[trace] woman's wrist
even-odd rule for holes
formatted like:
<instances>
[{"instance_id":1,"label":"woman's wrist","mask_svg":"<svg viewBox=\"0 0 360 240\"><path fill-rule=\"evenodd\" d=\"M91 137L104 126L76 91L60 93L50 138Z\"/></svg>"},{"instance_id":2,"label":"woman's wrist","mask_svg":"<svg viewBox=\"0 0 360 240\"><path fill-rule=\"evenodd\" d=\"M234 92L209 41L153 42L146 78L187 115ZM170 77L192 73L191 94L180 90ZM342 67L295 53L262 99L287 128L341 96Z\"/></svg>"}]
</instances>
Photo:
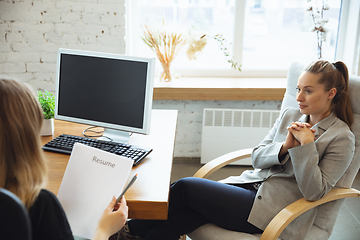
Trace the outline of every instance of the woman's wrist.
<instances>
[{"instance_id":1,"label":"woman's wrist","mask_svg":"<svg viewBox=\"0 0 360 240\"><path fill-rule=\"evenodd\" d=\"M283 144L279 152L278 157L280 162L281 162L288 151L288 148Z\"/></svg>"},{"instance_id":2,"label":"woman's wrist","mask_svg":"<svg viewBox=\"0 0 360 240\"><path fill-rule=\"evenodd\" d=\"M102 229L98 228L97 228L95 232L94 237L93 236L92 240L107 240L110 236L107 232Z\"/></svg>"}]
</instances>

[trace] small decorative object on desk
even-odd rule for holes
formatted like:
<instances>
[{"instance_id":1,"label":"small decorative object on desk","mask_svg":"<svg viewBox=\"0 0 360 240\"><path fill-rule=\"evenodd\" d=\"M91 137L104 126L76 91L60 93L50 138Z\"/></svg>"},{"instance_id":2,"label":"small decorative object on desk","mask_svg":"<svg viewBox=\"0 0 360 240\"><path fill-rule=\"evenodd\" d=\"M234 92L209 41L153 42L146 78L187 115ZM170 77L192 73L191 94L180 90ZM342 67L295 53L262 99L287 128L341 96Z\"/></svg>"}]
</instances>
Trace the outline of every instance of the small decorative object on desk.
<instances>
[{"instance_id":1,"label":"small decorative object on desk","mask_svg":"<svg viewBox=\"0 0 360 240\"><path fill-rule=\"evenodd\" d=\"M323 41L326 41L326 35L328 31L328 29L324 27L327 22L329 21L328 18L324 18L324 11L329 10L329 6L325 2L325 0L320 1L316 0L306 0L309 4L309 6L307 10L311 16L314 24L310 29L311 30L309 31L316 32L317 36L317 41L318 59L322 59L323 57L322 53L323 47Z\"/></svg>"},{"instance_id":2,"label":"small decorative object on desk","mask_svg":"<svg viewBox=\"0 0 360 240\"><path fill-rule=\"evenodd\" d=\"M48 136L53 134L54 132L54 116L55 102L55 98L51 92L45 91L43 92L39 90L37 93L38 95L38 99L43 110L44 115L44 119L42 127L40 133L41 136Z\"/></svg>"}]
</instances>

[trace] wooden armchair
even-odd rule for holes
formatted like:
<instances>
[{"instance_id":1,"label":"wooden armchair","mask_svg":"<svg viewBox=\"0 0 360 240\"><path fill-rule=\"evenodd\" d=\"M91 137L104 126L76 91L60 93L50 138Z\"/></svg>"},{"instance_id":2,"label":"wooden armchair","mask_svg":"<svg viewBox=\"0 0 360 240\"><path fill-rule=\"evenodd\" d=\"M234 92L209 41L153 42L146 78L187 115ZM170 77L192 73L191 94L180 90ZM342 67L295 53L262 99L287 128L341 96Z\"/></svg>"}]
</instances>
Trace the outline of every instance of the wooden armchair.
<instances>
[{"instance_id":1,"label":"wooden armchair","mask_svg":"<svg viewBox=\"0 0 360 240\"><path fill-rule=\"evenodd\" d=\"M355 76L351 76L349 82L350 96L354 118L352 129L356 139L355 144L355 153L352 161L346 172L333 189L329 192L320 200L311 202L307 201L303 198L289 205L277 214L269 224L263 233L254 235L226 230L212 224L206 224L200 227L188 235L192 240L223 240L232 239L251 240L249 239L276 240L288 224L303 213L313 208L318 208L314 223L306 239L326 240L330 237L335 221L341 206L345 198L356 197L360 197L360 191L352 188L351 186L357 173L359 172L360 160L359 146L360 142L360 97L357 92L360 92L360 77ZM215 159L206 164L195 173L194 177L206 178L217 170L228 164L251 156L252 149L243 149L226 154ZM282 110L290 106L297 107L296 99L295 101L297 80L305 66L299 63L293 63L288 72L288 82L281 109Z\"/></svg>"},{"instance_id":2,"label":"wooden armchair","mask_svg":"<svg viewBox=\"0 0 360 240\"><path fill-rule=\"evenodd\" d=\"M264 234L257 234L253 235L244 233L236 233L234 232L230 233L232 237L238 235L238 239L249 239L272 240L276 240L288 224L297 217L306 211L325 203L340 199L354 197L360 197L360 191L352 188L334 188L321 199L317 201L312 202L301 199L291 204L278 213L269 224L263 233ZM252 149L249 148L232 152L221 156L213 160L198 170L194 175L194 177L204 178L208 177L217 170L233 162L250 157ZM214 239L218 238L208 238L209 235L214 236L214 231L218 231L219 236L223 236L223 232L232 232L220 228L212 224L208 224L192 232L189 236L193 240ZM203 235L204 232L207 232L206 236ZM226 239L225 237L220 239Z\"/></svg>"}]
</instances>

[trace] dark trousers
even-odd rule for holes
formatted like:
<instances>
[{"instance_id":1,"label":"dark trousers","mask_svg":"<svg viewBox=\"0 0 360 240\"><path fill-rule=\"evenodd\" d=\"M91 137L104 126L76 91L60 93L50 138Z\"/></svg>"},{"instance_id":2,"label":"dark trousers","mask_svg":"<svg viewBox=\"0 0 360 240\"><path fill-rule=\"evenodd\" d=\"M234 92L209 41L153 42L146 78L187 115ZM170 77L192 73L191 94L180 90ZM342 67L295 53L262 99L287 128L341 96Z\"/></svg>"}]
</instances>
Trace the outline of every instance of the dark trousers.
<instances>
[{"instance_id":1,"label":"dark trousers","mask_svg":"<svg viewBox=\"0 0 360 240\"><path fill-rule=\"evenodd\" d=\"M172 184L170 190L168 216L168 220L130 220L129 227L132 233L146 240L177 240L183 235L193 231L202 225L210 222L220 227L230 230L249 233L260 233L263 231L247 222L247 220L256 194L256 190L248 186L247 188L228 185L205 179L191 177L182 179Z\"/></svg>"}]
</instances>

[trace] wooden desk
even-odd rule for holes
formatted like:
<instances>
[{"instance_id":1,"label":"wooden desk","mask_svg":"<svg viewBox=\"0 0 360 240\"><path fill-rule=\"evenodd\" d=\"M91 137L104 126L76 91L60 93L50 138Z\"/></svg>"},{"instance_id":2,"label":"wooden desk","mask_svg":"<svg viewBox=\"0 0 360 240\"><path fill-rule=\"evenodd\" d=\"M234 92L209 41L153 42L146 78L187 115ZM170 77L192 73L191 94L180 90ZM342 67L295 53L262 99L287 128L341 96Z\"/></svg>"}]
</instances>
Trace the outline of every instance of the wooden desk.
<instances>
[{"instance_id":1,"label":"wooden desk","mask_svg":"<svg viewBox=\"0 0 360 240\"><path fill-rule=\"evenodd\" d=\"M144 147L153 148L152 152L136 166L132 168L129 178L138 173L138 179L125 195L129 209L129 218L138 219L167 219L168 202L168 198L173 156L174 145L177 116L177 110L153 110L152 117L150 135L133 134L130 138L130 144ZM47 189L57 195L69 159L69 155L45 152L45 155L48 161L49 179ZM59 120L55 120L55 131L53 136L42 137L43 144L62 134L68 134L82 136L82 131L89 125L78 124Z\"/></svg>"}]
</instances>

